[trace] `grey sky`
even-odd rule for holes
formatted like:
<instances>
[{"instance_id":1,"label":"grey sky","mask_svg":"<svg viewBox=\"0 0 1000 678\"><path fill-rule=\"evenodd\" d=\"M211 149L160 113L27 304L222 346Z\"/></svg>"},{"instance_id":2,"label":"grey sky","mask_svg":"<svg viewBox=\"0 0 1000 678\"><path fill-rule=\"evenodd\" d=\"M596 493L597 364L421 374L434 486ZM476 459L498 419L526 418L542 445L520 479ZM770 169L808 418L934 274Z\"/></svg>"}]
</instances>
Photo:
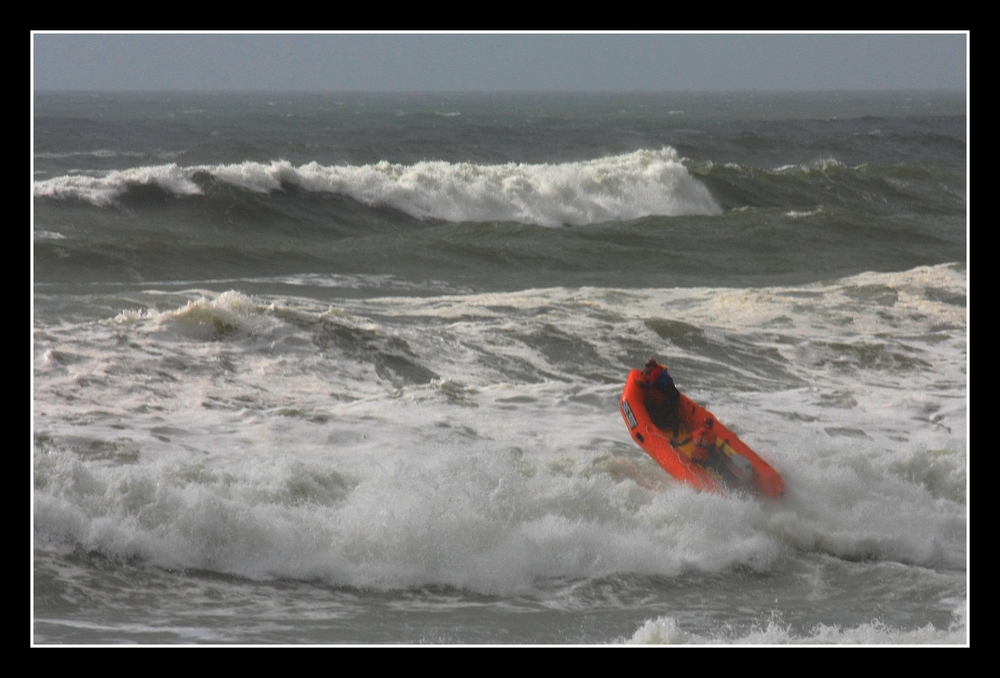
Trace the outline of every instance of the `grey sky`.
<instances>
[{"instance_id":1,"label":"grey sky","mask_svg":"<svg viewBox=\"0 0 1000 678\"><path fill-rule=\"evenodd\" d=\"M967 85L967 33L902 34L144 34L71 34L37 33L33 35L33 69L35 90L101 90L414 91L613 91L852 90L965 89Z\"/></svg>"}]
</instances>

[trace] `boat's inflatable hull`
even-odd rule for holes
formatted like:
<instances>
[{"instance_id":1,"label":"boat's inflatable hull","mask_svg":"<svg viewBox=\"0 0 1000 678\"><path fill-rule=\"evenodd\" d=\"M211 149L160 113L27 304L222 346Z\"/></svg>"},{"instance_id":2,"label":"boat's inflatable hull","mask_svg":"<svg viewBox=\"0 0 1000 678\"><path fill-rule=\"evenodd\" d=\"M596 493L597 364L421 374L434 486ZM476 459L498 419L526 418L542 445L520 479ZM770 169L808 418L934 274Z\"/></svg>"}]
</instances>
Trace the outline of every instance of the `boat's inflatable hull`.
<instances>
[{"instance_id":1,"label":"boat's inflatable hull","mask_svg":"<svg viewBox=\"0 0 1000 678\"><path fill-rule=\"evenodd\" d=\"M620 411L633 439L663 468L675 478L691 485L697 489L724 493L732 489L744 489L769 497L778 497L784 492L782 477L711 413L680 393L679 415L682 423L677 436L673 437L673 431L665 432L654 424L646 405L646 390L640 383L641 370L631 370L620 403ZM703 465L692 460L694 449L691 432L697 430L707 417L715 419L714 430L717 436L716 448L711 465Z\"/></svg>"}]
</instances>

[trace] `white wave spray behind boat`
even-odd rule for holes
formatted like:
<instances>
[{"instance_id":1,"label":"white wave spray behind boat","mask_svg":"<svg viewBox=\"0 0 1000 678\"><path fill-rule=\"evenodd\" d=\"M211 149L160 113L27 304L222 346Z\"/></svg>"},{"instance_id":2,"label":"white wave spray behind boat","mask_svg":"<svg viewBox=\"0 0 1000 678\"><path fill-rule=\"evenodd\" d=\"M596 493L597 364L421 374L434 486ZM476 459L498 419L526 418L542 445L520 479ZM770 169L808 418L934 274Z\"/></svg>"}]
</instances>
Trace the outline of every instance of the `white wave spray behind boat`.
<instances>
[{"instance_id":1,"label":"white wave spray behind boat","mask_svg":"<svg viewBox=\"0 0 1000 678\"><path fill-rule=\"evenodd\" d=\"M535 595L538 583L628 577L715 577L734 570L783 580L788 568L823 578L863 566L872 586L909 567L959 569L965 561L965 408L961 405L963 340L943 328L962 326L964 313L949 300L964 292L963 275L944 265L900 274L872 274L798 288L657 290L543 289L511 293L349 300L328 307L303 298L255 299L237 292L152 295L148 305L86 326L50 326L39 339L38 392L35 530L43 544L74 543L86 551L172 570L205 570L262 582L286 578L373 590L444 586L496 596ZM625 354L648 355L666 337L677 342L669 357L680 385L715 410L784 474L788 496L775 502L700 494L674 482L628 440L616 409ZM666 619L636 634L635 642L731 641L754 637L667 634ZM777 642L804 638L782 625L769 636ZM668 318L680 306L686 322ZM933 592L941 581L919 583Z\"/></svg>"}]
</instances>

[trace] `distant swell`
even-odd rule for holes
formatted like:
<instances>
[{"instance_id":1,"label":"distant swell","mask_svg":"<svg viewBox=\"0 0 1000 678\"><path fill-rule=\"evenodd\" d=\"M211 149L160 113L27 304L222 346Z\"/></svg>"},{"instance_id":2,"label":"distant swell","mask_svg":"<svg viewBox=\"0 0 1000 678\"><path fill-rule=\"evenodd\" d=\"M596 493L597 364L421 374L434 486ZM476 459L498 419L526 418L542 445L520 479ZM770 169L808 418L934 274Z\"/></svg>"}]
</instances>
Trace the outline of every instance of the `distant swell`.
<instances>
[{"instance_id":1,"label":"distant swell","mask_svg":"<svg viewBox=\"0 0 1000 678\"><path fill-rule=\"evenodd\" d=\"M64 176L34 183L35 197L84 200L100 207L114 204L129 191L155 185L167 193L180 196L201 195L204 189L196 179L199 174L261 194L292 186L309 191L345 195L369 205L393 207L417 218L461 222L511 221L549 226L576 225L633 219L652 215L669 216L718 214L722 211L706 187L690 175L672 147L657 151L641 150L629 154L563 164L521 164L485 165L426 160L409 166L384 162L361 166L324 166L314 162L297 167L286 161L181 167L173 164L109 172L101 176Z\"/></svg>"}]
</instances>

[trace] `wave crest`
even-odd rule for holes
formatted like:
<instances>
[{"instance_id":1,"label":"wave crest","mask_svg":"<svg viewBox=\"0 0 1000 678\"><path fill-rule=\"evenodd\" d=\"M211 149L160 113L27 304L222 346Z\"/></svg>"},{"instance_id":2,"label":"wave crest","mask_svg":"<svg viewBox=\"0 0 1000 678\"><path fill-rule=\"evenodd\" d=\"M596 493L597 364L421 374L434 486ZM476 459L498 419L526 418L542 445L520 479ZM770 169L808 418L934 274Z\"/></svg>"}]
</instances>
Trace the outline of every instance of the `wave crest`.
<instances>
[{"instance_id":1,"label":"wave crest","mask_svg":"<svg viewBox=\"0 0 1000 678\"><path fill-rule=\"evenodd\" d=\"M639 218L652 215L670 216L718 214L722 211L706 187L691 176L674 149L666 147L658 151L648 150L584 161L558 164L511 163L496 165L424 161L410 165L394 164L387 161L361 166L325 166L315 162L296 167L287 161L182 167L175 164L115 171L99 176L64 176L34 183L34 196L59 199L76 198L103 207L114 203L133 186L154 185L169 193L184 196L202 194L202 189L194 180L195 174L207 174L217 181L258 193L270 193L291 185L307 191L345 195L368 205L392 207L418 218L458 222L510 221L548 226L579 225Z\"/></svg>"}]
</instances>

